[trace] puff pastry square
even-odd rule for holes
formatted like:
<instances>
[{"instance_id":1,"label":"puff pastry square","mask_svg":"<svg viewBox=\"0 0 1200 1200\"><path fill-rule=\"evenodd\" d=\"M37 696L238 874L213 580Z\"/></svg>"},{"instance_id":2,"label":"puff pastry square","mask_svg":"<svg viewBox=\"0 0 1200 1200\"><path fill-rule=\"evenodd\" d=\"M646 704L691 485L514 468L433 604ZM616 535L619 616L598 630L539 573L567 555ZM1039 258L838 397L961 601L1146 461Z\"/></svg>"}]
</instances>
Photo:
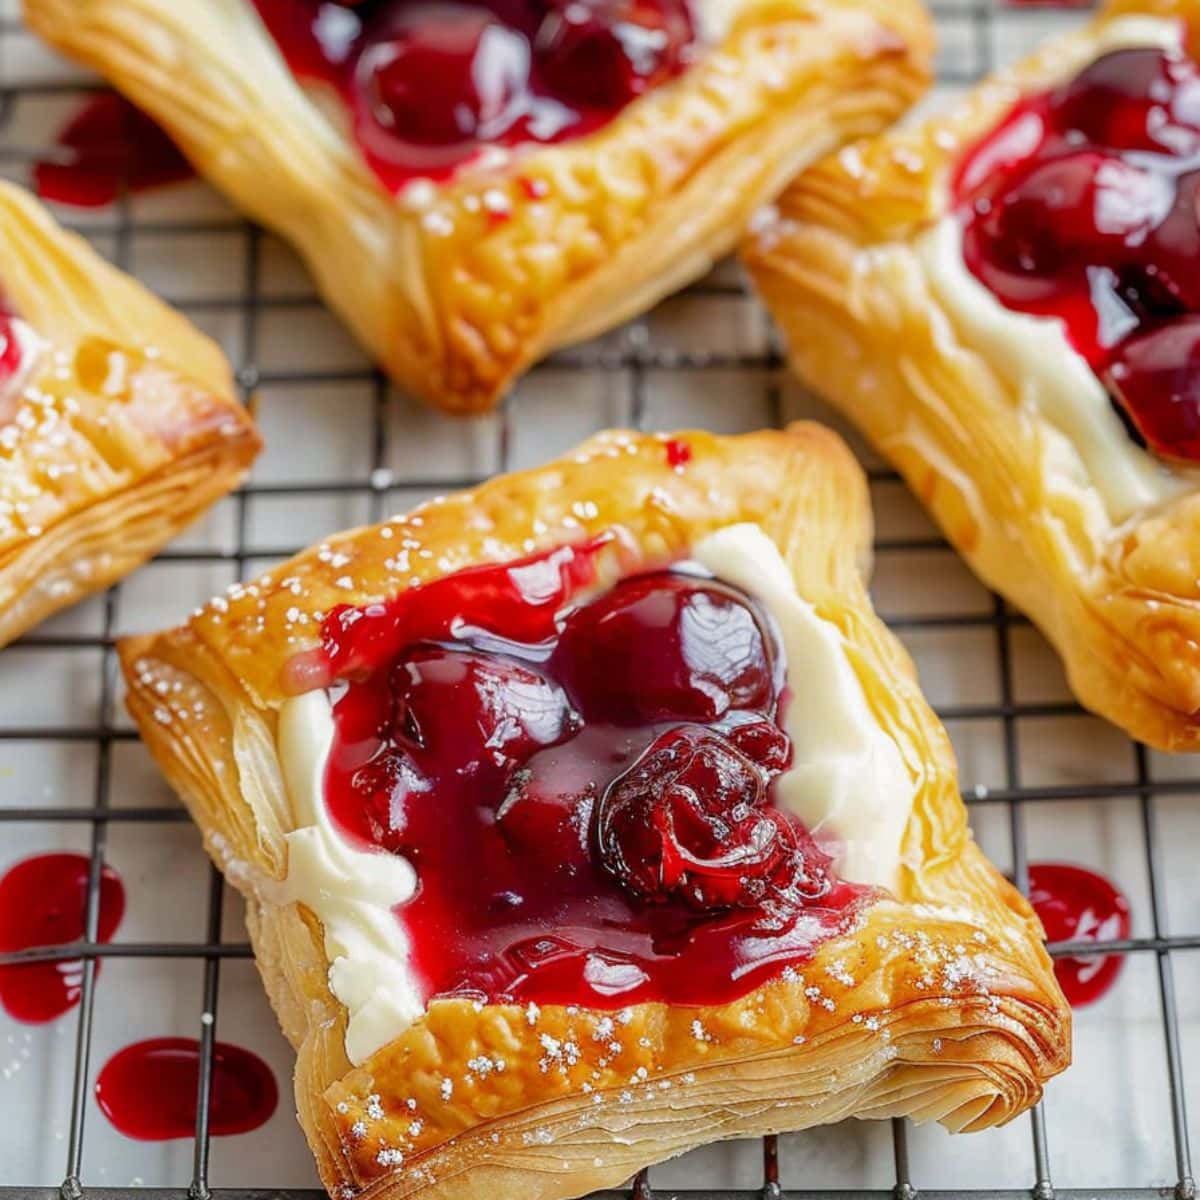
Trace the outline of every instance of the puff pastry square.
<instances>
[{"instance_id":1,"label":"puff pastry square","mask_svg":"<svg viewBox=\"0 0 1200 1200\"><path fill-rule=\"evenodd\" d=\"M1193 466L1168 464L1136 443L1085 360L1071 349L1054 322L1010 315L980 287L949 286L946 279L967 277L959 250L947 255L940 239L951 225L951 180L968 153L1027 98L1051 93L1107 52L1196 42L1200 8L1187 0L1142 3L1117 0L1082 27L984 83L950 113L848 148L800 175L744 250L756 286L786 334L791 362L799 376L855 421L898 469L981 578L1029 615L1058 650L1078 700L1139 739L1169 751L1200 749L1200 477Z\"/></svg>"},{"instance_id":2,"label":"puff pastry square","mask_svg":"<svg viewBox=\"0 0 1200 1200\"><path fill-rule=\"evenodd\" d=\"M557 462L433 502L384 524L339 535L217 600L182 628L126 640L120 647L132 714L153 754L202 827L209 851L244 894L258 963L283 1029L297 1050L295 1097L301 1121L331 1195L563 1198L619 1183L642 1166L712 1139L795 1129L852 1116L937 1119L953 1130L985 1129L1023 1112L1069 1059L1070 1018L1030 907L984 858L969 834L948 738L919 692L911 662L870 609L864 579L871 540L865 479L837 436L810 424L787 430L741 436L601 434ZM503 1003L478 993L435 996L396 1025L394 1036L362 1038L364 1010L395 995L354 989L353 960L366 943L316 915L331 890L299 900L289 884L298 869L297 777L281 750L295 705L315 696L312 656L334 619L346 629L469 568L580 545L603 545L609 573L621 578L686 557L730 528L751 530L759 551L743 581L754 596L775 562L775 585L810 615L831 655L819 704L831 702L835 674L857 698L861 735L890 762L899 815L883 884L804 961L719 1004L644 1002L629 1004ZM845 789L850 814L881 813L882 786ZM843 753L822 737L805 751L795 750L804 763ZM538 595L547 576L522 575ZM795 663L794 687L814 686Z\"/></svg>"},{"instance_id":3,"label":"puff pastry square","mask_svg":"<svg viewBox=\"0 0 1200 1200\"><path fill-rule=\"evenodd\" d=\"M348 133L342 109L296 83L249 0L194 0L183 6L156 0L24 0L27 21L51 44L99 72L166 127L201 172L253 217L286 237L306 260L325 296L375 358L408 390L447 410L466 414L491 408L520 373L547 352L602 332L698 277L736 244L754 210L801 168L847 140L886 127L923 89L929 76L931 27L917 0L695 0L695 21L709 32L696 61L679 76L640 95L604 127L574 140L523 148L493 165L470 165L443 182L421 181L396 195L380 182Z\"/></svg>"},{"instance_id":4,"label":"puff pastry square","mask_svg":"<svg viewBox=\"0 0 1200 1200\"><path fill-rule=\"evenodd\" d=\"M247 414L234 394L229 367L216 345L132 280L100 259L84 240L61 229L33 198L15 186L0 182L0 644L8 643L48 615L115 581L145 560L240 480L261 444Z\"/></svg>"}]
</instances>

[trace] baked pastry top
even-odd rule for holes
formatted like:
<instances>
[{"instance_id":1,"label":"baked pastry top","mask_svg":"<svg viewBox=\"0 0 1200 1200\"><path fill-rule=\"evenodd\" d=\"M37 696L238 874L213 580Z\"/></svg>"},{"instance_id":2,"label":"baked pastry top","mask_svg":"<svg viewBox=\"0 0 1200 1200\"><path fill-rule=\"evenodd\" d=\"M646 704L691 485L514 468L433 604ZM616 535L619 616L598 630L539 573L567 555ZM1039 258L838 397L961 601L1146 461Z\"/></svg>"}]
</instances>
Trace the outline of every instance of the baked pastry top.
<instances>
[{"instance_id":1,"label":"baked pastry top","mask_svg":"<svg viewBox=\"0 0 1200 1200\"><path fill-rule=\"evenodd\" d=\"M185 7L152 0L25 0L26 19L50 43L98 70L164 126L204 174L252 216L289 238L306 260L327 299L390 373L412 392L455 413L488 409L528 365L554 349L610 328L700 275L736 244L751 213L801 167L853 137L879 130L906 108L928 79L932 29L918 0L645 0L411 5L385 0L194 0Z\"/></svg>"},{"instance_id":2,"label":"baked pastry top","mask_svg":"<svg viewBox=\"0 0 1200 1200\"><path fill-rule=\"evenodd\" d=\"M234 393L228 365L216 345L132 280L103 261L82 239L61 229L35 199L15 186L0 182L0 644L7 643L53 612L114 581L145 560L214 501L237 485L259 448L258 437Z\"/></svg>"},{"instance_id":3,"label":"baked pastry top","mask_svg":"<svg viewBox=\"0 0 1200 1200\"><path fill-rule=\"evenodd\" d=\"M151 751L198 821L211 854L246 896L255 955L283 1029L297 1050L296 1097L300 1118L330 1194L567 1197L619 1183L638 1168L703 1141L804 1127L849 1116L909 1115L968 1131L1005 1121L1029 1106L1069 1057L1070 1017L1030 908L970 840L947 736L920 695L909 660L871 611L864 586L871 534L864 478L837 437L812 425L746 436L602 434L546 468L511 475L327 541L214 601L183 627L120 644L131 711Z\"/></svg>"},{"instance_id":4,"label":"baked pastry top","mask_svg":"<svg viewBox=\"0 0 1200 1200\"><path fill-rule=\"evenodd\" d=\"M1200 70L1191 55L1200 9L1192 0L1143 3L1118 0L1083 27L984 83L948 114L850 147L799 176L744 247L755 284L782 326L797 373L855 420L902 473L981 577L1031 616L1057 648L1080 701L1144 741L1165 749L1196 749L1200 741L1200 300L1194 281L1200 257L1196 156L1200 151Z\"/></svg>"}]
</instances>

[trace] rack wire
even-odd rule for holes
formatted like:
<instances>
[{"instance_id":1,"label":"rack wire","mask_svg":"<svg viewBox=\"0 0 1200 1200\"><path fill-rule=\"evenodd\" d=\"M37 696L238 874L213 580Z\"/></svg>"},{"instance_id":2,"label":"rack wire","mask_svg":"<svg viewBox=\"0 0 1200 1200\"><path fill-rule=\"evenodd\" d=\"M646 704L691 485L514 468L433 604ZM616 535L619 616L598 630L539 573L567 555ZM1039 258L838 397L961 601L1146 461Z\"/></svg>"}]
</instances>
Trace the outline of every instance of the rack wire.
<instances>
[{"instance_id":1,"label":"rack wire","mask_svg":"<svg viewBox=\"0 0 1200 1200\"><path fill-rule=\"evenodd\" d=\"M38 1187L10 1177L0 1161L0 1200L209 1200L317 1200L312 1190L213 1188L209 1183L208 1101L212 1084L220 975L225 962L252 957L249 944L222 939L223 889L218 873L210 867L204 937L198 941L98 943L100 881L110 829L122 822L159 823L187 821L183 808L171 805L128 807L112 804L113 747L136 736L114 718L118 686L114 649L119 585L105 594L99 633L32 632L5 651L12 656L46 648L99 657L101 674L95 722L0 724L0 743L40 741L94 745L97 757L89 801L0 807L0 823L80 823L91 832L85 934L79 943L0 955L0 963L80 959L83 965L75 1031L69 1124L60 1186ZM1014 680L1014 632L1028 623L996 596L987 611L884 615L903 638L924 630L981 629L992 633L1000 699L939 707L943 720L1001 723L1004 786L970 791L963 797L976 815L985 808L1004 813L1016 884L1028 889L1027 810L1043 801L1127 799L1136 802L1149 886L1150 933L1114 941L1053 944L1054 956L1094 952L1153 959L1161 1018L1173 1165L1170 1181L1134 1179L1103 1189L1055 1188L1045 1119L1040 1104L1028 1117L1030 1151L1027 1187L977 1187L965 1192L921 1190L910 1169L908 1128L902 1119L891 1122L895 1185L886 1190L834 1190L791 1187L781 1178L777 1138L762 1138L761 1185L754 1189L669 1191L688 1200L913 1200L966 1196L989 1200L1107 1197L1111 1200L1196 1200L1174 967L1179 952L1200 949L1200 913L1189 914L1182 929L1167 924L1164 850L1155 806L1160 797L1200 793L1200 768L1158 779L1146 748L1130 743L1133 768L1130 779L1092 778L1075 783L1025 783L1018 734L1019 722L1069 716L1082 711L1070 701L1032 702L1020 699ZM190 1177L169 1188L96 1187L85 1184L84 1129L88 1119L98 963L116 958L194 960L202 964L199 1036L202 1056ZM392 491L443 491L480 482L474 474L455 478L398 475L387 467L395 423L389 419L390 385L378 371L365 368L306 370L267 367L259 360L260 319L271 311L299 313L321 306L311 289L263 294L262 282L263 230L238 218L140 220L125 196L99 221L86 221L88 236L111 238L113 260L128 271L135 235L228 235L243 245L245 269L237 292L200 299L165 297L192 317L236 314L242 348L235 375L244 403L265 386L366 385L372 397L370 470L337 480L249 483L234 498L235 541L231 548L168 548L157 562L226 563L243 579L251 561L286 558L304 547L297 544L250 545L247 507L257 497L296 501L312 495L364 497L371 520L384 516ZM629 383L628 410L637 426L645 423L652 371L750 369L763 379L765 407L775 423L781 422L782 357L772 334L764 352L746 355L659 346L644 320L628 326L621 337L558 354L549 370L618 372ZM48 150L20 135L19 107L36 99L86 94L100 85L72 80L14 80L11 55L22 27L10 0L0 0L0 174L21 175ZM944 0L934 13L959 33L940 65L939 83L953 87L969 84L991 69L996 57L997 8L984 0ZM521 400L506 402L495 425L498 469L508 468ZM946 548L936 535L878 538L876 553L913 554ZM624 1191L603 1194L609 1200L654 1200L656 1191L645 1171ZM738 294L742 284L715 278L688 289L693 296ZM899 480L890 470L869 471L874 484Z\"/></svg>"}]
</instances>

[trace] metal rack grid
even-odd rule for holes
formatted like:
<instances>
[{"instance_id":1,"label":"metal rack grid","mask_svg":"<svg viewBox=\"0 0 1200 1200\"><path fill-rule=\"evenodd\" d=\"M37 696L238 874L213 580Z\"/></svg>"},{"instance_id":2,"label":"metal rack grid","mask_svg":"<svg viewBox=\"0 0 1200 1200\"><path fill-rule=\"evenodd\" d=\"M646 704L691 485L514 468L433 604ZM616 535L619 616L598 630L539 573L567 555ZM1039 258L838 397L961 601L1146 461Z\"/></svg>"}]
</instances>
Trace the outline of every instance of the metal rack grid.
<instances>
[{"instance_id":1,"label":"metal rack grid","mask_svg":"<svg viewBox=\"0 0 1200 1200\"><path fill-rule=\"evenodd\" d=\"M98 943L99 887L109 828L119 822L181 822L188 817L179 806L125 808L111 804L111 761L114 744L136 737L113 718L117 676L114 648L118 584L105 595L99 635L31 632L6 652L48 649L95 653L101 661L98 720L80 725L0 725L0 743L31 740L94 745L97 752L90 804L0 807L0 827L15 822L82 823L90 829L90 866L84 939L78 944L0 955L0 963L81 959L83 964L75 1039L69 1127L60 1187L27 1186L7 1180L0 1162L0 1200L115 1200L131 1196L159 1200L317 1200L316 1190L210 1188L208 1106L218 1014L218 986L223 962L252 957L248 943L221 940L223 889L217 870L209 868L205 938L198 942ZM1117 941L1054 944L1051 953L1062 956L1099 949L1123 956L1152 956L1157 971L1175 1175L1167 1187L1136 1179L1105 1189L1056 1188L1051 1172L1046 1124L1040 1104L1029 1116L1030 1154L1027 1188L997 1188L919 1192L911 1173L905 1121L891 1122L895 1183L890 1190L821 1190L788 1187L781 1181L776 1137L763 1138L761 1186L756 1189L668 1191L687 1200L817 1200L916 1200L918 1194L942 1200L961 1195L985 1200L1117 1198L1194 1200L1195 1196L1172 953L1200 949L1200 913L1183 932L1168 932L1162 844L1154 809L1158 797L1200 792L1200 761L1194 772L1156 779L1145 747L1130 743L1136 773L1127 782L1102 779L1055 785L1023 784L1017 732L1018 721L1078 714L1074 702L1021 702L1014 684L1012 632L1028 622L994 595L986 614L942 613L884 617L903 637L908 631L980 627L992 633L1000 693L998 702L941 706L938 714L948 721L1001 723L1005 786L964 794L968 806L997 808L1006 815L1015 882L1028 888L1027 807L1042 802L1123 797L1137 802L1148 879L1151 934ZM173 1188L99 1188L85 1185L84 1143L98 964L104 958L189 959L202 962L201 1067L190 1179ZM247 503L256 496L295 499L319 493L365 496L372 521L383 516L390 488L443 490L474 485L480 479L398 477L387 469L389 383L377 370L267 370L258 363L259 316L271 310L297 312L321 305L310 291L264 295L261 289L262 230L238 219L138 221L127 196L115 204L103 223L87 222L87 234L111 236L115 263L129 270L134 234L227 234L242 239L245 252L243 285L235 295L172 301L188 315L219 311L239 314L242 351L235 375L244 403L262 386L307 383L369 385L373 398L371 469L365 476L309 483L251 483L234 496L236 537L232 549L165 549L156 561L229 564L244 578L248 560L287 557L302 545L248 546ZM773 335L764 354L749 356L657 348L644 323L634 322L619 349L584 347L554 356L554 369L620 371L629 382L632 420L645 423L649 371L746 368L763 373L767 409L778 424L783 360ZM5 79L6 45L22 30L18 19L0 0L0 172L23 167L47 154L45 145L23 143L10 133L17 107L26 98L86 93L99 85L52 81L15 83ZM967 85L991 69L995 56L995 8L986 0L944 0L934 15L954 18L969 31L969 64L943 63L940 83ZM946 548L939 536L877 538L876 551L904 553ZM517 401L503 407L496 427L498 468L509 466ZM656 1191L643 1171L625 1192L605 1193L610 1199L653 1200ZM688 290L691 295L728 295L741 285L707 281ZM894 471L870 470L872 482L898 481Z\"/></svg>"}]
</instances>

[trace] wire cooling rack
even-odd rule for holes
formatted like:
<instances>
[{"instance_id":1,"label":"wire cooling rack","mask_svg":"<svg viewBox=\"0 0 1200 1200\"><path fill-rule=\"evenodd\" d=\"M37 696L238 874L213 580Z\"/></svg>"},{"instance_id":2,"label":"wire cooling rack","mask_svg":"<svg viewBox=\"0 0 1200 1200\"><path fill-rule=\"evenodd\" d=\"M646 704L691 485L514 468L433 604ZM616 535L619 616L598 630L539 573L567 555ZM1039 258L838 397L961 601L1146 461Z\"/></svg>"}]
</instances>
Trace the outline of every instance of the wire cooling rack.
<instances>
[{"instance_id":1,"label":"wire cooling rack","mask_svg":"<svg viewBox=\"0 0 1200 1200\"><path fill-rule=\"evenodd\" d=\"M490 472L525 463L532 426L570 407L563 446L602 424L751 426L824 411L787 381L776 340L732 269L723 268L659 313L540 366L494 418L454 426L416 411L352 353L312 362L304 348L310 323L324 312L309 283L271 237L206 196L200 204L160 198L148 207L128 196L101 214L62 213L118 264L141 275L227 345L243 399L324 393L344 420L361 423L361 445L345 471L333 476L304 459L301 473L262 469L221 511L224 534L187 538L73 618L55 620L8 649L0 663L0 768L50 747L86 751L86 766L46 785L34 805L26 794L0 795L0 859L14 846L69 830L90 856L86 935L79 945L0 956L0 963L72 957L83 961L80 1004L64 1022L73 1047L63 1058L65 1111L19 1111L0 1078L0 1127L24 1123L21 1138L56 1138L62 1170L35 1180L12 1139L0 1157L1 1200L220 1197L229 1200L302 1200L324 1194L308 1188L214 1186L207 1113L223 974L251 955L216 871L205 867L200 937L96 942L100 872L120 831L187 822L185 812L157 785L130 786L116 768L136 737L120 712L114 644L129 597L144 627L158 623L138 581L170 566L223 570L225 583L250 575L340 526L378 517L425 495L473 484ZM892 1121L885 1165L862 1171L838 1167L843 1187L820 1178L819 1159L838 1155L838 1130L809 1132L809 1166L790 1174L774 1136L740 1149L734 1171L711 1172L703 1157L669 1175L642 1172L621 1195L643 1200L666 1194L696 1200L799 1198L950 1197L1195 1197L1185 1066L1195 1089L1200 1047L1186 1039L1200 1023L1200 897L1192 862L1200 844L1200 762L1156 757L1082 714L1055 679L1053 659L1024 619L968 581L943 540L916 513L894 474L865 453L878 517L876 602L915 655L963 761L965 797L979 838L1022 888L1027 885L1032 823L1070 829L1064 853L1088 841L1083 815L1116 805L1122 814L1101 830L1099 854L1119 857L1141 888L1133 937L1102 947L1126 958L1126 1000L1087 1045L1117 1044L1137 1026L1125 1064L1077 1078L1107 1081L1064 1093L1051 1121L1041 1105L976 1161L959 1151L953 1187L940 1186L937 1165L951 1155L942 1141L916 1155L907 1123ZM92 1102L97 1014L138 1005L139 997L97 984L121 961L193 963L200 990L190 1020L202 1046L197 1115L190 1160L176 1158L165 1187L115 1181L84 1135L102 1121ZM0 174L23 180L73 103L99 86L40 51L22 27L13 0L0 0ZM1000 9L974 0L948 1L937 12L943 45L938 90L951 95L1046 32L1080 16L1062 9ZM87 697L3 702L52 656ZM1132 1147L1154 1142L1146 1156L1122 1150L1096 1181L1091 1171L1132 1128ZM1094 1115L1106 1089L1121 1113L1106 1124ZM728 336L729 314L749 328L749 348ZM138 246L159 244L159 266L148 270ZM208 282L198 295L178 283L199 271ZM285 1158L268 1148L267 1180ZM1152 1111L1148 1134L1135 1128L1143 1111ZM1071 763L1045 766L1072 746ZM26 1075L41 1066L27 1048ZM236 1165L219 1183L239 1183ZM1176 988L1180 971L1197 986ZM185 851L199 861L198 838Z\"/></svg>"}]
</instances>

